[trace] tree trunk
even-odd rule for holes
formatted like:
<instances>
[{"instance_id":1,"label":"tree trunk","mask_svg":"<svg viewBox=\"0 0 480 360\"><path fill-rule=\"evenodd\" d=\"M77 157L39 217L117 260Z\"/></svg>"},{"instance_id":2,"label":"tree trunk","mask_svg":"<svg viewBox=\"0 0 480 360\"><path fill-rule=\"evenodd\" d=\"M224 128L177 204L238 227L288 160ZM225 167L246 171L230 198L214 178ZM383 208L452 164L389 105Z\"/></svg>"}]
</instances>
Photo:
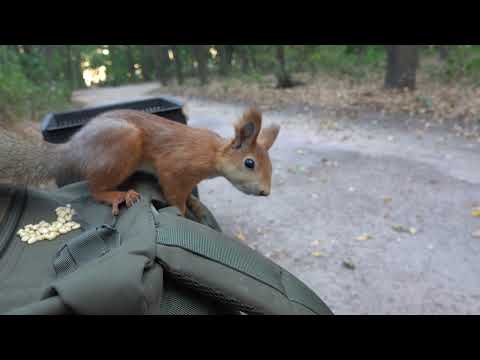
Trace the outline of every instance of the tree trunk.
<instances>
[{"instance_id":1,"label":"tree trunk","mask_svg":"<svg viewBox=\"0 0 480 360\"><path fill-rule=\"evenodd\" d=\"M233 58L234 46L232 45L222 45L220 48L220 73L223 77L224 76L228 75L231 71L232 60Z\"/></svg>"},{"instance_id":2,"label":"tree trunk","mask_svg":"<svg viewBox=\"0 0 480 360\"><path fill-rule=\"evenodd\" d=\"M28 55L32 54L32 45L22 45L23 49L24 49L24 53Z\"/></svg>"},{"instance_id":3,"label":"tree trunk","mask_svg":"<svg viewBox=\"0 0 480 360\"><path fill-rule=\"evenodd\" d=\"M71 91L75 89L75 85L73 79L73 71L74 73L72 58L72 54L71 45L65 45L65 73L68 85Z\"/></svg>"},{"instance_id":4,"label":"tree trunk","mask_svg":"<svg viewBox=\"0 0 480 360\"><path fill-rule=\"evenodd\" d=\"M300 67L301 71L309 71L311 75L315 74L317 71L317 69L315 65L315 61L314 60L313 62L311 57L313 53L315 50L315 45L302 45L302 50L301 59L302 59Z\"/></svg>"},{"instance_id":5,"label":"tree trunk","mask_svg":"<svg viewBox=\"0 0 480 360\"><path fill-rule=\"evenodd\" d=\"M438 52L440 60L443 61L447 60L447 59L449 55L449 45L439 45L438 48Z\"/></svg>"},{"instance_id":6,"label":"tree trunk","mask_svg":"<svg viewBox=\"0 0 480 360\"><path fill-rule=\"evenodd\" d=\"M135 79L135 60L132 47L131 45L127 45L126 48L126 54L128 66L128 72L130 75L130 79Z\"/></svg>"},{"instance_id":7,"label":"tree trunk","mask_svg":"<svg viewBox=\"0 0 480 360\"><path fill-rule=\"evenodd\" d=\"M246 74L249 72L250 64L248 54L246 47L247 46L239 45L235 47L237 51L236 51L238 55L240 60L241 70L242 73Z\"/></svg>"},{"instance_id":8,"label":"tree trunk","mask_svg":"<svg viewBox=\"0 0 480 360\"><path fill-rule=\"evenodd\" d=\"M44 51L46 60L47 70L48 81L51 83L52 82L54 73L53 72L53 68L54 64L53 63L53 56L54 46L56 45L45 45Z\"/></svg>"},{"instance_id":9,"label":"tree trunk","mask_svg":"<svg viewBox=\"0 0 480 360\"><path fill-rule=\"evenodd\" d=\"M198 65L198 73L197 71L200 81L201 85L205 85L208 81L207 66L207 49L206 45L192 45L192 49L193 53Z\"/></svg>"},{"instance_id":10,"label":"tree trunk","mask_svg":"<svg viewBox=\"0 0 480 360\"><path fill-rule=\"evenodd\" d=\"M183 68L182 56L177 45L172 45L172 50L174 54L174 58L175 70L177 82L180 85L182 85L184 81Z\"/></svg>"},{"instance_id":11,"label":"tree trunk","mask_svg":"<svg viewBox=\"0 0 480 360\"><path fill-rule=\"evenodd\" d=\"M73 45L71 49L72 53L72 80L74 85L74 89L80 88L84 88L86 86L84 81L83 78L83 71L81 65L81 61L82 61L80 49L75 45Z\"/></svg>"},{"instance_id":12,"label":"tree trunk","mask_svg":"<svg viewBox=\"0 0 480 360\"><path fill-rule=\"evenodd\" d=\"M256 71L257 69L256 53L254 48L250 47L248 47L248 51L249 59L253 69Z\"/></svg>"},{"instance_id":13,"label":"tree trunk","mask_svg":"<svg viewBox=\"0 0 480 360\"><path fill-rule=\"evenodd\" d=\"M154 71L154 64L152 47L149 45L143 45L142 48L142 72L144 79L148 81L154 79L153 73Z\"/></svg>"},{"instance_id":14,"label":"tree trunk","mask_svg":"<svg viewBox=\"0 0 480 360\"><path fill-rule=\"evenodd\" d=\"M168 84L168 75L167 71L168 65L168 51L164 45L154 45L155 62L156 76L162 85L167 86Z\"/></svg>"},{"instance_id":15,"label":"tree trunk","mask_svg":"<svg viewBox=\"0 0 480 360\"><path fill-rule=\"evenodd\" d=\"M5 45L0 45L0 66L5 66L8 62L7 55L8 47Z\"/></svg>"},{"instance_id":16,"label":"tree trunk","mask_svg":"<svg viewBox=\"0 0 480 360\"><path fill-rule=\"evenodd\" d=\"M277 78L277 88L286 88L293 87L294 85L286 69L286 66L284 50L284 45L276 45L276 56L278 64L278 68L276 76Z\"/></svg>"},{"instance_id":17,"label":"tree trunk","mask_svg":"<svg viewBox=\"0 0 480 360\"><path fill-rule=\"evenodd\" d=\"M407 88L411 90L415 89L416 85L416 73L419 61L418 45L387 45L387 70L385 80L385 88Z\"/></svg>"}]
</instances>

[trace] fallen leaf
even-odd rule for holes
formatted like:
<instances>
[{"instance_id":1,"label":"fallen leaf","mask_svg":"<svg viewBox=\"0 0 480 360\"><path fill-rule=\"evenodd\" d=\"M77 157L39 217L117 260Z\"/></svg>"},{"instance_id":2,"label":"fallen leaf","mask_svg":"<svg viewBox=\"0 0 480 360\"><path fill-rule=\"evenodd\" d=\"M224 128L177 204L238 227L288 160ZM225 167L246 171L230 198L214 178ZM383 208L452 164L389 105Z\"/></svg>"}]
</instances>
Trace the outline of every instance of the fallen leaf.
<instances>
[{"instance_id":1,"label":"fallen leaf","mask_svg":"<svg viewBox=\"0 0 480 360\"><path fill-rule=\"evenodd\" d=\"M410 233L410 229L407 228L401 225L392 225L392 229L397 232Z\"/></svg>"},{"instance_id":2,"label":"fallen leaf","mask_svg":"<svg viewBox=\"0 0 480 360\"><path fill-rule=\"evenodd\" d=\"M243 233L241 231L237 233L236 236L239 240L243 241L247 240L246 239Z\"/></svg>"},{"instance_id":3,"label":"fallen leaf","mask_svg":"<svg viewBox=\"0 0 480 360\"><path fill-rule=\"evenodd\" d=\"M480 217L480 208L473 208L472 211L472 216L475 217Z\"/></svg>"},{"instance_id":4,"label":"fallen leaf","mask_svg":"<svg viewBox=\"0 0 480 360\"><path fill-rule=\"evenodd\" d=\"M342 263L343 267L344 267L350 270L354 270L355 268L355 266L351 261L345 260Z\"/></svg>"},{"instance_id":5,"label":"fallen leaf","mask_svg":"<svg viewBox=\"0 0 480 360\"><path fill-rule=\"evenodd\" d=\"M366 241L374 238L371 235L367 234L362 234L362 235L356 238L356 240L361 241Z\"/></svg>"},{"instance_id":6,"label":"fallen leaf","mask_svg":"<svg viewBox=\"0 0 480 360\"><path fill-rule=\"evenodd\" d=\"M390 197L384 197L383 200L385 204L388 204L392 202L394 200Z\"/></svg>"},{"instance_id":7,"label":"fallen leaf","mask_svg":"<svg viewBox=\"0 0 480 360\"><path fill-rule=\"evenodd\" d=\"M314 251L316 252L312 252L312 256L317 257L323 257L327 256L323 253L319 251Z\"/></svg>"}]
</instances>

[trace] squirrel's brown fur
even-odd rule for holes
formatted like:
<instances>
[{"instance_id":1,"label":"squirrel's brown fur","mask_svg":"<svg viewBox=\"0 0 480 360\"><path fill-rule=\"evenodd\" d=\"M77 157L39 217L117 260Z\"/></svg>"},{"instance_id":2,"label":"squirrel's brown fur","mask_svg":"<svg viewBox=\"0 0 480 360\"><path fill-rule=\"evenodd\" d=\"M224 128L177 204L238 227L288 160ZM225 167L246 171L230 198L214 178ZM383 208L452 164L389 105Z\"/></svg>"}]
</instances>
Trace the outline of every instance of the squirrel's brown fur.
<instances>
[{"instance_id":1,"label":"squirrel's brown fur","mask_svg":"<svg viewBox=\"0 0 480 360\"><path fill-rule=\"evenodd\" d=\"M79 176L87 181L93 197L98 201L111 204L113 213L117 214L119 205L124 202L130 207L140 195L132 190L123 193L114 189L138 169L148 167L155 171L167 201L185 214L188 197L194 187L204 179L223 176L244 193L255 195L266 195L270 194L271 168L268 150L273 144L280 128L275 126L261 131L261 112L250 108L235 125L235 139L225 140L215 133L206 129L194 128L143 112L130 110L117 110L102 114L93 119L79 131L65 144L53 145L30 138L12 130L0 127L0 179L26 184L37 184L68 174ZM244 164L246 158L255 159L255 169L247 169Z\"/></svg>"}]
</instances>

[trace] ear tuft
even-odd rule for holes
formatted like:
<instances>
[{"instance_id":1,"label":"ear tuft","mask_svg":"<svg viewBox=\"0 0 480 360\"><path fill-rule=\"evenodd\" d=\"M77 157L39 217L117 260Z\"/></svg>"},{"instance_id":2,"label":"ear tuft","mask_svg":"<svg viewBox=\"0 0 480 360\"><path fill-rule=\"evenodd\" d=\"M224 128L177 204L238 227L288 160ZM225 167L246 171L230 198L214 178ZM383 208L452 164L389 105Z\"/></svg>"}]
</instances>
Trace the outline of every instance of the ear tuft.
<instances>
[{"instance_id":1,"label":"ear tuft","mask_svg":"<svg viewBox=\"0 0 480 360\"><path fill-rule=\"evenodd\" d=\"M262 115L260 111L256 108L252 107L245 111L241 118L236 122L235 127L235 134L234 147L239 148L243 146L249 146L255 143L257 139L259 133L261 129Z\"/></svg>"}]
</instances>

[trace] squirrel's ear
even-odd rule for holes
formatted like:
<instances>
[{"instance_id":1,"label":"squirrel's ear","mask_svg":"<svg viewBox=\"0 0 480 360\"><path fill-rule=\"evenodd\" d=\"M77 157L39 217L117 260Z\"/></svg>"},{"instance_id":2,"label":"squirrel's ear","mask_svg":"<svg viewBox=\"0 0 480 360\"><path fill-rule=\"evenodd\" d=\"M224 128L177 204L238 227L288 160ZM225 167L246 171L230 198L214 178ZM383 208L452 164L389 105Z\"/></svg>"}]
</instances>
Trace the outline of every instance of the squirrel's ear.
<instances>
[{"instance_id":1,"label":"squirrel's ear","mask_svg":"<svg viewBox=\"0 0 480 360\"><path fill-rule=\"evenodd\" d=\"M258 145L263 146L267 151L271 148L275 141L278 135L280 130L280 126L278 125L273 125L269 127L262 129L258 137L257 141Z\"/></svg>"},{"instance_id":2,"label":"squirrel's ear","mask_svg":"<svg viewBox=\"0 0 480 360\"><path fill-rule=\"evenodd\" d=\"M236 148L246 147L250 146L256 142L259 133L261 129L262 117L261 112L254 108L249 108L243 115L235 124L235 138L233 143L233 147Z\"/></svg>"}]
</instances>

